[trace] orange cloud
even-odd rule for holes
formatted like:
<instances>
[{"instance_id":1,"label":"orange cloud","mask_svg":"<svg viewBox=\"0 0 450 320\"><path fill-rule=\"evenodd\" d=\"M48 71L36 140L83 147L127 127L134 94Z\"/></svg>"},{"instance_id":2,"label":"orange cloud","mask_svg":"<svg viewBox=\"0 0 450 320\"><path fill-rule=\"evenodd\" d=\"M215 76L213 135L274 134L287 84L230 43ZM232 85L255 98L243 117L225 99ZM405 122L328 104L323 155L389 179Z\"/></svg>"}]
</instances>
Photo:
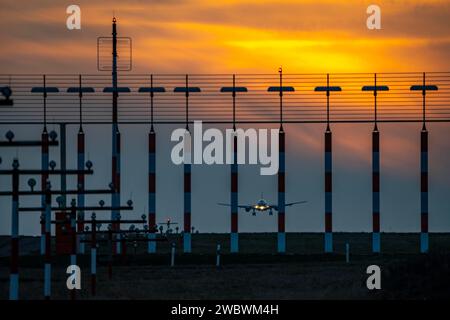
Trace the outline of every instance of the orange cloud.
<instances>
[{"instance_id":1,"label":"orange cloud","mask_svg":"<svg viewBox=\"0 0 450 320\"><path fill-rule=\"evenodd\" d=\"M448 17L450 13L450 4L445 1L378 1L382 11L382 31L369 31L365 26L367 1L312 1L308 0L258 1L254 0L238 1L232 0L214 3L202 0L177 0L144 2L140 1L109 1L107 5L102 1L79 1L82 12L82 31L69 31L65 29L65 5L54 1L41 1L24 7L15 1L5 0L3 6L0 28L9 32L3 36L10 49L2 49L2 56L8 58L8 64L3 72L28 72L21 67L26 54L34 51L35 72L55 71L53 63L59 66L67 66L62 60L75 51L79 65L70 64L71 70L64 69L59 72L79 72L80 65L90 65L95 58L95 40L97 36L110 34L110 22L113 9L118 17L120 35L133 37L134 43L134 63L138 72L272 72L281 64L291 72L363 72L440 70L448 68L448 59L450 43Z\"/></svg>"}]
</instances>

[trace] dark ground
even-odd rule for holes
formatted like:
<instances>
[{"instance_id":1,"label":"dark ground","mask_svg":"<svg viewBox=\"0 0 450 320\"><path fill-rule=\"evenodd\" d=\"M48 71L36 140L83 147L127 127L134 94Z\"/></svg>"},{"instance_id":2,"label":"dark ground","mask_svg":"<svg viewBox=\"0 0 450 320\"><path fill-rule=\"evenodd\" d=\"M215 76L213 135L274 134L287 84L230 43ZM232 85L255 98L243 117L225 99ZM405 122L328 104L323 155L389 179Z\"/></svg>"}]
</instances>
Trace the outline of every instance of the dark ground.
<instances>
[{"instance_id":1,"label":"dark ground","mask_svg":"<svg viewBox=\"0 0 450 320\"><path fill-rule=\"evenodd\" d=\"M419 234L382 234L382 255L371 255L371 234L359 233L335 233L335 254L323 254L323 234L287 234L287 254L276 255L276 234L240 234L240 254L229 254L229 237L224 234L193 234L193 254L181 254L182 244L180 238L171 238L177 245L176 267L170 268L169 243L158 243L158 254L150 256L144 253L146 244L140 241L134 255L134 247L129 243L126 259L115 258L112 279L108 279L107 267L108 255L100 255L97 273L97 299L417 299L450 298L450 234L430 234L430 254L419 254ZM20 299L41 299L43 291L43 267L41 258L38 254L39 238L21 238L20 279ZM68 299L69 293L65 285L66 279L65 268L70 264L67 256L53 257L52 299ZM0 299L7 299L9 284L9 237L0 237ZM90 299L90 262L87 254L78 261L82 271L82 290L78 293L79 298ZM370 291L366 287L366 267L372 264L380 265L382 275L381 290ZM215 268L215 251L217 243L222 245L222 267ZM351 262L346 265L344 252L347 241L350 245Z\"/></svg>"}]
</instances>

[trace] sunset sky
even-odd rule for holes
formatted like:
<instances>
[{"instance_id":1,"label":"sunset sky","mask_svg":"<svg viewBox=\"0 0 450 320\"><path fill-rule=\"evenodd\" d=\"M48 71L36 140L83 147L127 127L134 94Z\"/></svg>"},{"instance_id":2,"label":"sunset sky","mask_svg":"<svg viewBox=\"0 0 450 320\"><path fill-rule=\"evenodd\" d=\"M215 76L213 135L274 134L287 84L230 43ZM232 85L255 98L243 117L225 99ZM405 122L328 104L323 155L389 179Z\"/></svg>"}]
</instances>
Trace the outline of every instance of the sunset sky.
<instances>
[{"instance_id":1,"label":"sunset sky","mask_svg":"<svg viewBox=\"0 0 450 320\"><path fill-rule=\"evenodd\" d=\"M96 37L110 36L113 11L117 19L119 35L133 38L133 73L276 73L281 64L285 73L450 71L450 1L426 0L411 1L393 0L378 1L282 0L265 1L251 0L209 1L204 0L102 1L98 0L58 1L54 0L36 1L2 0L0 13L1 59L1 74L97 73ZM383 231L418 231L420 227L420 197L419 144L420 124L381 124L381 222ZM334 228L339 231L371 231L371 124L351 125L333 125L334 175ZM287 231L323 231L324 204L323 183L323 125L287 125L287 201L309 200L307 205L287 211ZM216 206L216 202L229 202L229 168L225 166L207 167L193 167L193 224L202 231L227 232L229 228L229 209ZM448 123L429 124L430 136L430 231L450 231L450 192L450 131ZM145 210L147 203L147 182L142 173L147 171L147 126L123 126L122 202L132 196L137 208L134 217L139 217ZM158 188L157 217L171 217L176 221L182 221L182 167L176 167L170 161L170 134L174 127L158 126ZM110 128L106 126L86 126L88 151L96 173L91 186L102 188L109 183L110 167ZM257 200L262 192L269 202L276 202L276 177L260 177L259 168L244 166L240 170L239 202L247 204ZM242 213L240 231L276 231L276 217L265 216L257 219ZM35 167L39 160L39 153L11 150L2 154L4 164L11 162L19 154L25 167ZM381 6L382 30L368 30L366 26L366 9L371 3ZM81 8L81 30L69 31L66 27L66 6L77 3ZM0 130L1 137L8 129L14 129L19 138L35 138L42 129L42 125L23 128L4 125ZM68 168L76 165L75 128L69 129ZM8 234L10 215L1 215L0 234ZM33 224L21 224L21 232L38 233L37 216ZM10 212L10 203L0 198L0 210ZM2 182L0 187L6 190L9 186Z\"/></svg>"},{"instance_id":2,"label":"sunset sky","mask_svg":"<svg viewBox=\"0 0 450 320\"><path fill-rule=\"evenodd\" d=\"M30 1L2 0L0 27L2 41L8 45L1 48L2 64L2 73L15 72L33 73L50 72L63 73L94 72L96 68L96 37L109 36L111 31L110 23L114 11L119 23L119 35L133 37L134 72L172 73L200 72L275 72L280 64L290 73L319 72L447 71L450 45L450 1L428 0L405 1L401 0L380 1L280 0L267 1L249 0L209 1L186 0L120 1L81 0L73 2L49 0L39 1ZM66 29L66 7L70 4L80 5L82 14L82 29L70 31ZM368 30L366 26L366 9L372 3L381 7L382 30Z\"/></svg>"}]
</instances>

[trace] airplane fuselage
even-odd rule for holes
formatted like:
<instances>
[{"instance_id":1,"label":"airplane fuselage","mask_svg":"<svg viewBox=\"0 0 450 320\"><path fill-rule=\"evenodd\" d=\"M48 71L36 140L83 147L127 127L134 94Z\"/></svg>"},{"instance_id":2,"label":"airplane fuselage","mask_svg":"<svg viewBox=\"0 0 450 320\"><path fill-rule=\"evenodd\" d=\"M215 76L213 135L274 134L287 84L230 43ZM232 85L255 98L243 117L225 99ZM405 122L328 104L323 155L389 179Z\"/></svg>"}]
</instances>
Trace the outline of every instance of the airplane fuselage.
<instances>
[{"instance_id":1,"label":"airplane fuselage","mask_svg":"<svg viewBox=\"0 0 450 320\"><path fill-rule=\"evenodd\" d=\"M253 209L259 211L265 211L269 209L270 209L270 207L265 200L262 199L258 201L256 205L253 206Z\"/></svg>"},{"instance_id":2,"label":"airplane fuselage","mask_svg":"<svg viewBox=\"0 0 450 320\"><path fill-rule=\"evenodd\" d=\"M270 204L265 200L262 198L255 203L257 204L242 205L238 205L238 208L244 208L246 212L250 212L253 214L251 215L256 215L256 212L263 212L268 211L269 215L272 215L274 211L278 211L278 205L276 204ZM285 207L287 206L291 206L297 204L304 203L307 201L298 201L300 202L285 203ZM230 206L231 206L231 204L223 203L218 203L219 205Z\"/></svg>"},{"instance_id":3,"label":"airplane fuselage","mask_svg":"<svg viewBox=\"0 0 450 320\"><path fill-rule=\"evenodd\" d=\"M269 209L269 206L260 206L256 205L252 208L258 211L265 211Z\"/></svg>"}]
</instances>

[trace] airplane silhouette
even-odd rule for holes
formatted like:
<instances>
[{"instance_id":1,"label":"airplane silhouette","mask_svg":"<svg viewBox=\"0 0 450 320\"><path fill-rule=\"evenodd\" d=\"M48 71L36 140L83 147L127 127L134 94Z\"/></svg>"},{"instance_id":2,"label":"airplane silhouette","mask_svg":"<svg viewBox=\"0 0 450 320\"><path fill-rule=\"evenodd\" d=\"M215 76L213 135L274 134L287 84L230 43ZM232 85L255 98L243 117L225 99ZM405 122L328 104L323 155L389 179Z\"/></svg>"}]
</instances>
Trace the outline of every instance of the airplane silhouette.
<instances>
[{"instance_id":1,"label":"airplane silhouette","mask_svg":"<svg viewBox=\"0 0 450 320\"><path fill-rule=\"evenodd\" d=\"M268 204L266 200L264 200L262 195L261 194L261 199L256 202L256 204L244 205L238 205L238 208L243 208L247 212L248 212L252 211L252 215L255 216L257 211L260 212L264 212L269 211L269 215L273 215L273 210L279 211L278 210L278 205L276 205ZM296 204L300 204L308 202L306 201L297 201L299 202L286 203L285 206L292 206ZM223 203L218 203L218 205L225 206L231 206L231 204Z\"/></svg>"}]
</instances>

